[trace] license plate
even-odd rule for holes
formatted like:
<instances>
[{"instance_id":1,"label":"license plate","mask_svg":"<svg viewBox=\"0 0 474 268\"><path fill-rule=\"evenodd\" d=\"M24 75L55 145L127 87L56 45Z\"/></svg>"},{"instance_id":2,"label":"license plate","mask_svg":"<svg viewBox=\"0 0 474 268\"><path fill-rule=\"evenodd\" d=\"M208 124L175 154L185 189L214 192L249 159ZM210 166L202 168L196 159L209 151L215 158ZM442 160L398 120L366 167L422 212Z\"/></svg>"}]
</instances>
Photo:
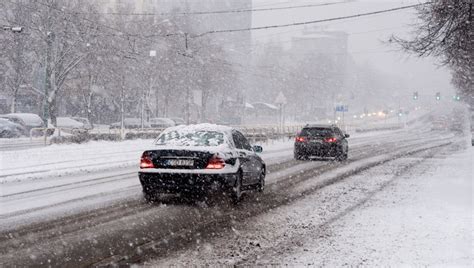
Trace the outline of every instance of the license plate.
<instances>
[{"instance_id":1,"label":"license plate","mask_svg":"<svg viewBox=\"0 0 474 268\"><path fill-rule=\"evenodd\" d=\"M166 161L169 166L192 166L194 165L194 161L193 160L183 159L171 159Z\"/></svg>"}]
</instances>

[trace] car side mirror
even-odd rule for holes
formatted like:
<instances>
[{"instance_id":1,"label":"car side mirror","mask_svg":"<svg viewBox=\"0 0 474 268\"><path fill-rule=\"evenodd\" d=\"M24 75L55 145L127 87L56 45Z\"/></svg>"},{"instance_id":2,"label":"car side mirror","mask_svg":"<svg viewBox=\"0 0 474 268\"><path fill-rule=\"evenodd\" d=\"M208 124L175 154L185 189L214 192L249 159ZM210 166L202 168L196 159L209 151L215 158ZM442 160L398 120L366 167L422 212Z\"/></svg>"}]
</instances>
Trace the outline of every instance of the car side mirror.
<instances>
[{"instance_id":1,"label":"car side mirror","mask_svg":"<svg viewBox=\"0 0 474 268\"><path fill-rule=\"evenodd\" d=\"M263 147L258 145L256 145L252 147L254 151L254 152L259 153L263 152Z\"/></svg>"},{"instance_id":2,"label":"car side mirror","mask_svg":"<svg viewBox=\"0 0 474 268\"><path fill-rule=\"evenodd\" d=\"M344 134L345 139L346 138L349 138L351 136L348 134Z\"/></svg>"}]
</instances>

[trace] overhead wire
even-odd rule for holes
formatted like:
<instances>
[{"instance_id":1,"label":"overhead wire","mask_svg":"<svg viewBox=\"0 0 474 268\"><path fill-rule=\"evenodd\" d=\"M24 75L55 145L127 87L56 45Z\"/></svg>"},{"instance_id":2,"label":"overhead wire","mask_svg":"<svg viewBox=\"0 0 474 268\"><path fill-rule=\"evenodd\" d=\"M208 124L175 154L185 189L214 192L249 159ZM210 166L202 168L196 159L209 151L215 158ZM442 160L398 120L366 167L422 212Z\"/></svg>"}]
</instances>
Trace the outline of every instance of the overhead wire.
<instances>
[{"instance_id":1,"label":"overhead wire","mask_svg":"<svg viewBox=\"0 0 474 268\"><path fill-rule=\"evenodd\" d=\"M216 30L205 32L191 37L200 37L207 34L223 33L227 33L245 31L261 30L265 29L282 28L294 26L305 25L326 22L331 21L344 20L348 19L374 15L406 9L410 9L431 3L432 2L425 2L417 4L404 6L376 11L356 14L347 16L343 16L318 20L317 20L276 25L269 25L265 26L244 28L238 29ZM148 42L152 42L155 41L149 38L160 36L182 35L184 33L179 33L160 35L143 35L137 34L133 35L122 30L108 25L102 24L87 18L83 17L78 17L90 23L97 24L107 29L120 33L118 36L124 35L135 38L144 40ZM67 12L67 11L44 3L38 2L39 4L66 14L76 15L79 13L72 11ZM342 3L346 3L344 2L334 2L331 4ZM17 1L16 3L6 0L13 4L19 4Z\"/></svg>"},{"instance_id":2,"label":"overhead wire","mask_svg":"<svg viewBox=\"0 0 474 268\"><path fill-rule=\"evenodd\" d=\"M255 8L233 9L226 10L206 11L178 12L157 12L159 13L151 12L136 13L114 12L96 12L91 14L109 15L126 16L155 16L178 15L182 16L189 15L202 15L223 14L242 13L259 12L270 11L285 10L306 8L326 6L348 3L355 0L344 0L346 1L333 2L329 2L313 4L309 4L293 6L276 7L268 8ZM82 14L89 14L87 13L79 13Z\"/></svg>"},{"instance_id":3,"label":"overhead wire","mask_svg":"<svg viewBox=\"0 0 474 268\"><path fill-rule=\"evenodd\" d=\"M241 44L243 45L232 46L232 49L236 50L241 49L249 49L253 48L262 47L273 44L283 44L297 42L302 40L296 40L292 39L290 40L283 40L285 41L278 40L274 40L262 43L255 43L251 44L242 42L238 42L218 43L221 44ZM348 36L357 35L367 34L369 33L380 32L388 30L401 29L405 28L403 27L386 27L388 28L383 28L375 29L367 31L355 32L348 32L347 34ZM312 35L308 35L309 38Z\"/></svg>"},{"instance_id":4,"label":"overhead wire","mask_svg":"<svg viewBox=\"0 0 474 268\"><path fill-rule=\"evenodd\" d=\"M432 3L430 2L425 2L423 3L409 5L387 9L370 12L356 14L352 15L336 17L316 20L300 22L272 25L261 26L244 28L231 29L213 30L201 33L194 36L195 37L200 37L208 34L225 33L229 33L247 31L264 30L268 29L283 28L295 26L314 24L319 23L331 21L343 20L361 17L374 15L379 14L393 12L406 9L410 9Z\"/></svg>"}]
</instances>

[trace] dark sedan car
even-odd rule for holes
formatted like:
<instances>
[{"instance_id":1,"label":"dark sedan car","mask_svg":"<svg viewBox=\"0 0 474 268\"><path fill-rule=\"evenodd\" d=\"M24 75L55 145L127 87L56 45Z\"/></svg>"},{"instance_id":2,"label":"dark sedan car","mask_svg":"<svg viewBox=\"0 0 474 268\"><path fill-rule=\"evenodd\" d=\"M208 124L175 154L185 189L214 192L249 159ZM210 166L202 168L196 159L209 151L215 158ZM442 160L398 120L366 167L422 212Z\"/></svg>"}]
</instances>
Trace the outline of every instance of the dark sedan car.
<instances>
[{"instance_id":1,"label":"dark sedan car","mask_svg":"<svg viewBox=\"0 0 474 268\"><path fill-rule=\"evenodd\" d=\"M294 152L294 156L296 160L307 159L310 157L333 157L339 160L345 160L348 156L348 143L347 139L349 135L344 133L335 125L306 125L297 136L295 139Z\"/></svg>"},{"instance_id":2,"label":"dark sedan car","mask_svg":"<svg viewBox=\"0 0 474 268\"><path fill-rule=\"evenodd\" d=\"M263 151L260 146L251 146L243 134L233 128L209 124L200 124L198 125L178 126L169 128L162 132L155 142L155 148L144 152L141 158L139 176L145 198L149 200L154 200L158 194L165 193L175 194L184 193L207 192L211 190L221 191L230 195L235 202L239 201L243 192L254 190L264 191L266 169L264 162L257 153Z\"/></svg>"}]
</instances>

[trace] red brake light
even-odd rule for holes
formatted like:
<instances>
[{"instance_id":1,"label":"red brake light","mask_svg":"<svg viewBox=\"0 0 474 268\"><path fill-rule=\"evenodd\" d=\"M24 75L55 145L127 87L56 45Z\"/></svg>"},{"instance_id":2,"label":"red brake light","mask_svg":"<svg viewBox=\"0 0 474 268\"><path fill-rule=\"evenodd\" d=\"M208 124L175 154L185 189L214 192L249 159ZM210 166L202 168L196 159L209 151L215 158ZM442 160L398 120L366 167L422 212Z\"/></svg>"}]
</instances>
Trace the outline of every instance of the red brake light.
<instances>
[{"instance_id":1,"label":"red brake light","mask_svg":"<svg viewBox=\"0 0 474 268\"><path fill-rule=\"evenodd\" d=\"M150 157L145 151L142 155L140 162L140 168L143 169L150 168L154 168L154 165L151 158Z\"/></svg>"},{"instance_id":2,"label":"red brake light","mask_svg":"<svg viewBox=\"0 0 474 268\"><path fill-rule=\"evenodd\" d=\"M324 141L328 143L333 143L337 141L337 138L333 137L329 137L331 138L325 138L325 140Z\"/></svg>"},{"instance_id":3,"label":"red brake light","mask_svg":"<svg viewBox=\"0 0 474 268\"><path fill-rule=\"evenodd\" d=\"M296 138L296 142L306 142L307 141L306 137L298 136Z\"/></svg>"},{"instance_id":4,"label":"red brake light","mask_svg":"<svg viewBox=\"0 0 474 268\"><path fill-rule=\"evenodd\" d=\"M223 159L219 157L215 156L213 156L209 161L206 167L206 169L221 169L225 167L225 163Z\"/></svg>"}]
</instances>

